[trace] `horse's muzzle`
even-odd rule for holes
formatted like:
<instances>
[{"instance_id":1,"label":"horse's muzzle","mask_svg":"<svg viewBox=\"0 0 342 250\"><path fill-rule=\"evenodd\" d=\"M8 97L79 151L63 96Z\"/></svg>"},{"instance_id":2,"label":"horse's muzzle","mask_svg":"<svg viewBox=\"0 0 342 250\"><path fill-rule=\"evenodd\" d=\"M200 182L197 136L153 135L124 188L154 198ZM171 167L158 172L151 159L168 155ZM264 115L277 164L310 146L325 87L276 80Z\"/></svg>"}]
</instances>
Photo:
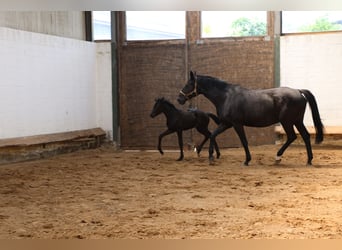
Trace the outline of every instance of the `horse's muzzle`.
<instances>
[{"instance_id":1,"label":"horse's muzzle","mask_svg":"<svg viewBox=\"0 0 342 250\"><path fill-rule=\"evenodd\" d=\"M184 105L187 99L182 95L178 95L180 96L177 98L178 103L182 105Z\"/></svg>"}]
</instances>

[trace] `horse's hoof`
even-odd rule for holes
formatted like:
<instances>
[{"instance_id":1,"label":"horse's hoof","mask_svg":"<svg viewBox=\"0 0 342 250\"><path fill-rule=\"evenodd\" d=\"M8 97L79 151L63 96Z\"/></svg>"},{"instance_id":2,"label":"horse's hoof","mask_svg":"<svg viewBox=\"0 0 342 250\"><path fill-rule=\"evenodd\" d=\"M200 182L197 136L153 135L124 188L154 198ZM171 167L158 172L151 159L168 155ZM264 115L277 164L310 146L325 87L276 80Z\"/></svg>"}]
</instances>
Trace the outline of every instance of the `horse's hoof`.
<instances>
[{"instance_id":1,"label":"horse's hoof","mask_svg":"<svg viewBox=\"0 0 342 250\"><path fill-rule=\"evenodd\" d=\"M217 159L219 159L221 154L219 153L217 153Z\"/></svg>"},{"instance_id":2,"label":"horse's hoof","mask_svg":"<svg viewBox=\"0 0 342 250\"><path fill-rule=\"evenodd\" d=\"M248 167L249 166L248 162L244 162L243 165L243 166Z\"/></svg>"},{"instance_id":3,"label":"horse's hoof","mask_svg":"<svg viewBox=\"0 0 342 250\"><path fill-rule=\"evenodd\" d=\"M181 156L176 160L178 161L182 161L184 157L182 156Z\"/></svg>"},{"instance_id":4,"label":"horse's hoof","mask_svg":"<svg viewBox=\"0 0 342 250\"><path fill-rule=\"evenodd\" d=\"M313 163L309 162L305 165L310 166L312 166L312 164Z\"/></svg>"},{"instance_id":5,"label":"horse's hoof","mask_svg":"<svg viewBox=\"0 0 342 250\"><path fill-rule=\"evenodd\" d=\"M275 163L276 165L280 164L281 160L282 160L281 156L276 156Z\"/></svg>"},{"instance_id":6,"label":"horse's hoof","mask_svg":"<svg viewBox=\"0 0 342 250\"><path fill-rule=\"evenodd\" d=\"M213 157L210 157L209 160L209 165L214 165L215 162Z\"/></svg>"}]
</instances>

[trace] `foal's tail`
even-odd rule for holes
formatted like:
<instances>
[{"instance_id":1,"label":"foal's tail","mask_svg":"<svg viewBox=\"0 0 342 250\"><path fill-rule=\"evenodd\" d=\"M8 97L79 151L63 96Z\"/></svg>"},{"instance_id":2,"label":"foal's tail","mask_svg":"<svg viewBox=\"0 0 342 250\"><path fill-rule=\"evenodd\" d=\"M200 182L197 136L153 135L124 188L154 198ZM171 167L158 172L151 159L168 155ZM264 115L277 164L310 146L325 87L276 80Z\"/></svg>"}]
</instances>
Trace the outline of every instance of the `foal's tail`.
<instances>
[{"instance_id":1,"label":"foal's tail","mask_svg":"<svg viewBox=\"0 0 342 250\"><path fill-rule=\"evenodd\" d=\"M211 113L207 113L209 117L213 119L216 124L219 125L221 122L219 118L215 115Z\"/></svg>"},{"instance_id":2,"label":"foal's tail","mask_svg":"<svg viewBox=\"0 0 342 250\"><path fill-rule=\"evenodd\" d=\"M316 136L315 143L318 144L322 142L323 140L323 133L324 127L321 120L317 104L316 100L313 94L308 90L299 90L301 93L306 98L309 103L312 113L313 120L316 131Z\"/></svg>"}]
</instances>

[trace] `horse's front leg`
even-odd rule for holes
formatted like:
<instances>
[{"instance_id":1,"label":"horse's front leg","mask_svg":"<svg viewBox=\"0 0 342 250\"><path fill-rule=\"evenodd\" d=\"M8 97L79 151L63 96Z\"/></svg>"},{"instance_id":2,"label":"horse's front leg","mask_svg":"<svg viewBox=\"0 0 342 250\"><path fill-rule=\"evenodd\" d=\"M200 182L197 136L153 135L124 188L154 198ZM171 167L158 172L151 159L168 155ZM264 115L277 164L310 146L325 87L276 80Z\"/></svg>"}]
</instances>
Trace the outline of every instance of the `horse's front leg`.
<instances>
[{"instance_id":1,"label":"horse's front leg","mask_svg":"<svg viewBox=\"0 0 342 250\"><path fill-rule=\"evenodd\" d=\"M162 138L167 135L172 134L170 133L176 132L169 129L167 129L167 130L160 134L159 137L158 143L158 147L157 147L160 153L163 155L164 153L161 147Z\"/></svg>"},{"instance_id":2,"label":"horse's front leg","mask_svg":"<svg viewBox=\"0 0 342 250\"><path fill-rule=\"evenodd\" d=\"M213 154L214 150L214 146L217 147L216 138L216 136L220 134L226 130L227 129L232 127L231 125L227 125L227 124L220 123L218 127L213 132L210 137L209 154L209 164L213 164L214 160Z\"/></svg>"},{"instance_id":3,"label":"horse's front leg","mask_svg":"<svg viewBox=\"0 0 342 250\"><path fill-rule=\"evenodd\" d=\"M183 160L184 156L183 149L183 143L182 130L178 131L177 130L178 140L180 151L180 157L176 160L179 161Z\"/></svg>"},{"instance_id":4,"label":"horse's front leg","mask_svg":"<svg viewBox=\"0 0 342 250\"><path fill-rule=\"evenodd\" d=\"M251 157L248 146L248 142L245 134L244 127L241 125L234 125L234 128L238 135L243 146L245 151L246 157L244 164L246 166L248 166L248 164L251 159Z\"/></svg>"},{"instance_id":5,"label":"horse's front leg","mask_svg":"<svg viewBox=\"0 0 342 250\"><path fill-rule=\"evenodd\" d=\"M216 158L219 159L221 154L217 143L215 139L214 145L216 152Z\"/></svg>"}]
</instances>

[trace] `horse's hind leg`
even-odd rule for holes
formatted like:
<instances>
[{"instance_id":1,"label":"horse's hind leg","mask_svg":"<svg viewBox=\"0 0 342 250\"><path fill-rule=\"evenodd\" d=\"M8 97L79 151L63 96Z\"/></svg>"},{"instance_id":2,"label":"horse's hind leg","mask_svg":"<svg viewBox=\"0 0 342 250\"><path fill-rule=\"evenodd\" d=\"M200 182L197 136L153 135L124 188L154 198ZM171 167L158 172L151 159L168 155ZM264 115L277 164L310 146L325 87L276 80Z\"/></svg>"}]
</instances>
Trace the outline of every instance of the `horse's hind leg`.
<instances>
[{"instance_id":1,"label":"horse's hind leg","mask_svg":"<svg viewBox=\"0 0 342 250\"><path fill-rule=\"evenodd\" d=\"M293 125L294 124L291 124L281 123L285 131L287 136L287 140L284 145L280 148L278 152L277 151L276 163L280 163L281 159L281 155L282 156L284 152L288 147L297 137L294 130Z\"/></svg>"},{"instance_id":2,"label":"horse's hind leg","mask_svg":"<svg viewBox=\"0 0 342 250\"><path fill-rule=\"evenodd\" d=\"M180 157L176 160L179 161L183 160L184 156L183 149L183 142L182 131L177 131L178 139L179 146L180 150Z\"/></svg>"},{"instance_id":3,"label":"horse's hind leg","mask_svg":"<svg viewBox=\"0 0 342 250\"><path fill-rule=\"evenodd\" d=\"M295 124L295 125L302 137L304 141L306 146L307 154L308 158L307 165L312 165L312 161L313 157L311 144L310 139L310 135L306 128L305 127L302 121L300 122Z\"/></svg>"}]
</instances>

